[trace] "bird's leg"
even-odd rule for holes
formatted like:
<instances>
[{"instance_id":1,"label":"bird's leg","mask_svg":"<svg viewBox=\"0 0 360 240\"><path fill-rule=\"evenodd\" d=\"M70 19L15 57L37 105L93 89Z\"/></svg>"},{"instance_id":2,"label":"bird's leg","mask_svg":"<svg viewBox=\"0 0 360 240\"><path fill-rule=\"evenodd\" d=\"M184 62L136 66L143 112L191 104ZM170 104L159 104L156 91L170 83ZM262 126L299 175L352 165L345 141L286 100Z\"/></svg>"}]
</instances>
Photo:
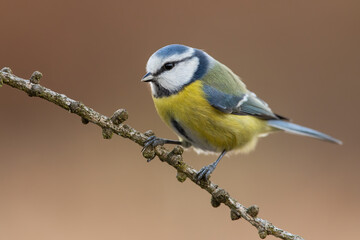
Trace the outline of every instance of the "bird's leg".
<instances>
[{"instance_id":1,"label":"bird's leg","mask_svg":"<svg viewBox=\"0 0 360 240\"><path fill-rule=\"evenodd\" d=\"M152 146L154 148L159 145L170 144L174 144L181 145L185 144L182 141L172 140L162 138L158 138L155 136L150 136L145 142L143 147L142 152L149 146Z\"/></svg>"},{"instance_id":2,"label":"bird's leg","mask_svg":"<svg viewBox=\"0 0 360 240\"><path fill-rule=\"evenodd\" d=\"M205 166L202 168L200 170L197 174L196 176L196 180L199 181L203 178L207 181L209 179L210 175L215 169L217 165L222 158L226 153L228 151L224 150L222 152L216 161L209 165Z\"/></svg>"}]
</instances>

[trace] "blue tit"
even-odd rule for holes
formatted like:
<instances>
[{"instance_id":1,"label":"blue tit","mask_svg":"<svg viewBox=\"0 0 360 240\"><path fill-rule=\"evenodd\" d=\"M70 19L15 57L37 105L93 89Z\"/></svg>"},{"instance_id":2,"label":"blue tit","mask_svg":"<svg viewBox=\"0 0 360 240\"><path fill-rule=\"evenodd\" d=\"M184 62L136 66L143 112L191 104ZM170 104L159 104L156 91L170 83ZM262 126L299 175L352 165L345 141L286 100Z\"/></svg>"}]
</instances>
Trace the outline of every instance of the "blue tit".
<instances>
[{"instance_id":1,"label":"blue tit","mask_svg":"<svg viewBox=\"0 0 360 240\"><path fill-rule=\"evenodd\" d=\"M196 177L198 181L209 178L223 156L229 151L246 152L253 150L259 137L265 136L270 133L280 131L312 137L334 143L341 144L339 140L318 131L292 123L286 118L272 112L267 103L256 96L253 92L249 91L239 77L227 67L202 50L182 45L174 44L163 47L155 52L148 60L146 68L147 72L141 81L150 83L153 100L157 111L161 118L179 137L178 141L160 138L153 136L146 141L144 149L149 146L168 144L177 144L187 147L191 146L196 149L208 152L221 153L216 161L200 170Z\"/></svg>"}]
</instances>

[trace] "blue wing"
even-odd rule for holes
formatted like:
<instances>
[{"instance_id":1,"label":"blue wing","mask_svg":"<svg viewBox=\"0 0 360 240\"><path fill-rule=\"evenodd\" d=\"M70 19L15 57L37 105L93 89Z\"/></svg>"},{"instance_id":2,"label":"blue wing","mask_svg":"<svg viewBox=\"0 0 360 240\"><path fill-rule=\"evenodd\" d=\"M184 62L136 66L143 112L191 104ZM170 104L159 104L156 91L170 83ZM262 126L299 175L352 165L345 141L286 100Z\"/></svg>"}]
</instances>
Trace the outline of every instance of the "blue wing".
<instances>
[{"instance_id":1,"label":"blue wing","mask_svg":"<svg viewBox=\"0 0 360 240\"><path fill-rule=\"evenodd\" d=\"M269 107L267 103L260 99L253 93L249 91L237 95L226 93L206 84L203 85L203 90L205 93L206 98L210 105L222 112L231 114L240 115L249 115L254 116L258 118L266 120L277 119L287 120L286 118L279 115L273 113Z\"/></svg>"}]
</instances>

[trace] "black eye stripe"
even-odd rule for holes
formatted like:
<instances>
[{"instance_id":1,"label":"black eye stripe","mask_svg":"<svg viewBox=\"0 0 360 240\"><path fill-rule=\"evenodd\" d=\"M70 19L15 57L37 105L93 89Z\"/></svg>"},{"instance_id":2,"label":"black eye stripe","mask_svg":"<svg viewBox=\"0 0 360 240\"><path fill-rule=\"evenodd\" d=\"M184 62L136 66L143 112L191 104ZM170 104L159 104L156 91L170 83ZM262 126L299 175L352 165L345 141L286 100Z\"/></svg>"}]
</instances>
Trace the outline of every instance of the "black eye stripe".
<instances>
[{"instance_id":1,"label":"black eye stripe","mask_svg":"<svg viewBox=\"0 0 360 240\"><path fill-rule=\"evenodd\" d=\"M155 73L154 72L153 76L157 76L166 71L170 70L178 64L178 63L183 62L190 59L194 57L195 56L189 56L191 57L187 57L178 61L168 62L164 63L160 69ZM166 69L165 66L167 64L173 64L173 67L170 69Z\"/></svg>"}]
</instances>

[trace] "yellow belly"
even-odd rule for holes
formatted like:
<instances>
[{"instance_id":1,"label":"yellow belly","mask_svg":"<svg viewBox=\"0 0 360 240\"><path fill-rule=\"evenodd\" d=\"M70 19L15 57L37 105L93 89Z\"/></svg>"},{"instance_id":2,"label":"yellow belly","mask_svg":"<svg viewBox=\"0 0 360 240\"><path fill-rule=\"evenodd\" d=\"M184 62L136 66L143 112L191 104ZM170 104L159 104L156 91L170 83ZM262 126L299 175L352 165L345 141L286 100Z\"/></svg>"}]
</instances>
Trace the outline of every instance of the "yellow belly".
<instances>
[{"instance_id":1,"label":"yellow belly","mask_svg":"<svg viewBox=\"0 0 360 240\"><path fill-rule=\"evenodd\" d=\"M236 149L249 150L255 147L257 137L261 134L267 133L271 131L265 121L251 116L243 116L224 113L211 106L206 99L202 90L202 83L198 80L189 85L177 94L172 95L168 97L158 98L153 98L157 111L163 121L173 129L172 119L178 122L185 131L191 140L190 142L195 148L199 148L203 150L219 152L223 150L231 151ZM181 139L182 138L176 129L175 130Z\"/></svg>"}]
</instances>

